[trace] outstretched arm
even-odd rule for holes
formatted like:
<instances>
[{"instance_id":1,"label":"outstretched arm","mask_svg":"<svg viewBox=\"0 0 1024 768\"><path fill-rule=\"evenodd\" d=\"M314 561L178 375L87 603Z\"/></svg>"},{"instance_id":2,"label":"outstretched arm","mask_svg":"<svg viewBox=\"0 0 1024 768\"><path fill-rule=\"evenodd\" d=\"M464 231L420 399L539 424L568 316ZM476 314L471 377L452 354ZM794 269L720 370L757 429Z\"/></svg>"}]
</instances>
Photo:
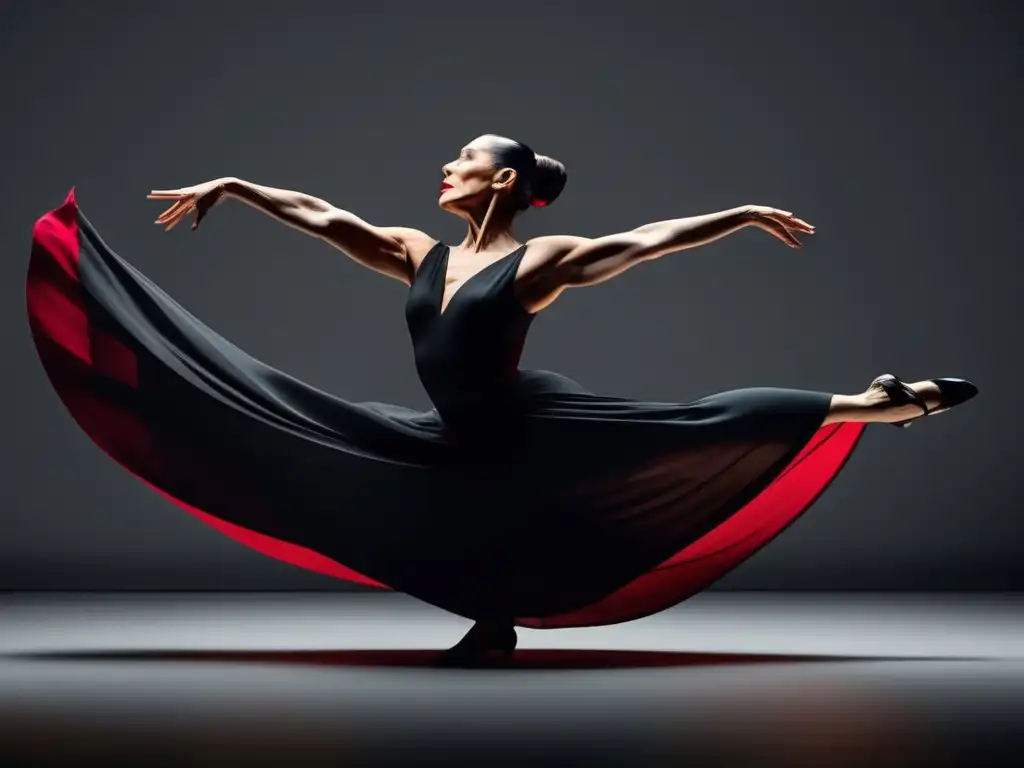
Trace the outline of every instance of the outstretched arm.
<instances>
[{"instance_id":1,"label":"outstretched arm","mask_svg":"<svg viewBox=\"0 0 1024 768\"><path fill-rule=\"evenodd\" d=\"M232 177L227 177L202 184L177 190L154 190L148 197L177 201L156 220L170 229L192 211L196 212L194 230L210 209L227 197L237 199L293 228L328 242L362 265L409 284L422 256L435 242L421 231L400 227L378 227L319 198L301 192L264 186Z\"/></svg>"},{"instance_id":2,"label":"outstretched arm","mask_svg":"<svg viewBox=\"0 0 1024 768\"><path fill-rule=\"evenodd\" d=\"M760 206L748 205L711 214L651 223L626 232L595 238L568 236L539 237L530 241L529 261L523 268L524 295L530 305L543 306L568 287L591 285L610 279L637 264L674 252L710 243L747 226L758 226L793 247L802 247L794 233L814 234L813 226L793 216L791 212Z\"/></svg>"}]
</instances>

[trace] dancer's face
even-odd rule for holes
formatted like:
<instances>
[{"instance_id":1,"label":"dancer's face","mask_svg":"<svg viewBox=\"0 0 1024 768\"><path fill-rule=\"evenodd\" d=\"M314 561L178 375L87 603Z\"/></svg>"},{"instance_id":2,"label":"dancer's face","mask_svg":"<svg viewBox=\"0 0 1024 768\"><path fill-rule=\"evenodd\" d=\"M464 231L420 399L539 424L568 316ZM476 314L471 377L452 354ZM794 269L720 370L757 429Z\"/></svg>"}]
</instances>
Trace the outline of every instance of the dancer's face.
<instances>
[{"instance_id":1,"label":"dancer's face","mask_svg":"<svg viewBox=\"0 0 1024 768\"><path fill-rule=\"evenodd\" d=\"M463 211L481 206L486 207L493 194L510 189L515 176L513 169L496 169L489 138L484 135L467 144L461 151L458 158L442 166L443 180L438 201L440 207L451 212Z\"/></svg>"}]
</instances>

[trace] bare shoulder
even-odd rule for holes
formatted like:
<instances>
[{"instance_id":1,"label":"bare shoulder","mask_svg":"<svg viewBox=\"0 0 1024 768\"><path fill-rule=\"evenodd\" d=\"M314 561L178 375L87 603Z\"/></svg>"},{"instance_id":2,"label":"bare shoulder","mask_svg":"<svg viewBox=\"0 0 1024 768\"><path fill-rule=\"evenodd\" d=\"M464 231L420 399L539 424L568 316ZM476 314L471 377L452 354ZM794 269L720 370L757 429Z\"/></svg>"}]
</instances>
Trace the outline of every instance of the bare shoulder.
<instances>
[{"instance_id":1,"label":"bare shoulder","mask_svg":"<svg viewBox=\"0 0 1024 768\"><path fill-rule=\"evenodd\" d=\"M405 227L380 227L382 232L395 240L402 246L411 274L415 274L427 253L438 243L438 239L416 229Z\"/></svg>"},{"instance_id":2,"label":"bare shoulder","mask_svg":"<svg viewBox=\"0 0 1024 768\"><path fill-rule=\"evenodd\" d=\"M517 284L524 305L535 310L546 307L566 288L596 284L622 273L632 266L650 258L654 252L645 236L636 230L594 238L566 235L551 235L529 240L517 278Z\"/></svg>"},{"instance_id":3,"label":"bare shoulder","mask_svg":"<svg viewBox=\"0 0 1024 768\"><path fill-rule=\"evenodd\" d=\"M528 239L516 277L516 290L519 300L529 312L536 313L550 305L560 294L565 286L559 279L559 264L577 249L590 241L590 238L570 235L546 235Z\"/></svg>"},{"instance_id":4,"label":"bare shoulder","mask_svg":"<svg viewBox=\"0 0 1024 768\"><path fill-rule=\"evenodd\" d=\"M406 227L382 227L381 231L396 240L402 245L409 257L415 260L421 260L439 240L419 230Z\"/></svg>"},{"instance_id":5,"label":"bare shoulder","mask_svg":"<svg viewBox=\"0 0 1024 768\"><path fill-rule=\"evenodd\" d=\"M547 276L557 269L559 264L577 249L590 241L590 238L571 235L547 235L528 239L518 273L520 283L530 283L540 280L547 283Z\"/></svg>"}]
</instances>

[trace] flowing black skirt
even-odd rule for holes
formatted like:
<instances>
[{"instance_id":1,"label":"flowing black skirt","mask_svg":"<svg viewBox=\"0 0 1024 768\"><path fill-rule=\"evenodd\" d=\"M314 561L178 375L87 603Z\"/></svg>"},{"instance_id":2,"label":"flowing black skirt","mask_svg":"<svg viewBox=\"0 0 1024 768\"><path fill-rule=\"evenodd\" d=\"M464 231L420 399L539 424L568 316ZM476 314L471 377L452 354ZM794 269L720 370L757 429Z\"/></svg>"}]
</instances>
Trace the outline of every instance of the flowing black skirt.
<instances>
[{"instance_id":1,"label":"flowing black skirt","mask_svg":"<svg viewBox=\"0 0 1024 768\"><path fill-rule=\"evenodd\" d=\"M63 205L37 221L28 273L27 304L33 338L49 379L76 421L109 456L170 501L242 544L294 565L352 582L404 592L468 618L513 618L518 625L539 628L608 624L647 616L693 595L745 560L799 517L836 476L859 440L864 424L821 425L829 407L829 393L773 388L752 388L720 393L689 403L653 403L596 395L554 372L522 371L520 388L526 406L506 439L456 435L434 410L423 412L385 403L354 403L329 395L256 360L209 329L104 244L77 206L73 190Z\"/></svg>"}]
</instances>

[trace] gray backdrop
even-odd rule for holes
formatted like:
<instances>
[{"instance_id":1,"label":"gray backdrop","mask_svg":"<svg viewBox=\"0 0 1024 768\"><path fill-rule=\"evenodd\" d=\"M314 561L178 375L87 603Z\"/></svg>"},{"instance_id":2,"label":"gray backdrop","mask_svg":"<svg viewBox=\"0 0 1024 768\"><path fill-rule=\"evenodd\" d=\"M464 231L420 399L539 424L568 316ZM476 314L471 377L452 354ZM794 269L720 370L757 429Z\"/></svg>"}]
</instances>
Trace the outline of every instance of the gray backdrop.
<instances>
[{"instance_id":1,"label":"gray backdrop","mask_svg":"<svg viewBox=\"0 0 1024 768\"><path fill-rule=\"evenodd\" d=\"M230 175L319 195L378 224L416 226L448 240L462 237L461 224L434 206L440 166L480 132L508 133L565 162L571 178L558 204L525 217L519 234L605 234L650 222L754 203L790 208L820 231L798 252L751 228L713 245L665 257L600 286L566 294L535 322L523 365L562 371L595 391L644 399L684 401L741 385L779 385L852 393L886 370L910 380L942 375L971 377L983 392L970 406L903 431L872 426L840 478L804 518L718 585L731 588L1024 588L1021 534L1020 319L1021 12L1002 2L919 3L543 3L374 3L362 10L328 2L78 3L24 0L0 7L0 211L4 425L0 588L346 588L249 551L159 498L101 453L70 419L48 384L32 347L23 305L31 224L77 184L80 205L109 244L215 329L262 360L342 397L430 407L414 371L402 310L405 288L236 202L220 206L197 233L152 226L160 207L145 192Z\"/></svg>"}]
</instances>

